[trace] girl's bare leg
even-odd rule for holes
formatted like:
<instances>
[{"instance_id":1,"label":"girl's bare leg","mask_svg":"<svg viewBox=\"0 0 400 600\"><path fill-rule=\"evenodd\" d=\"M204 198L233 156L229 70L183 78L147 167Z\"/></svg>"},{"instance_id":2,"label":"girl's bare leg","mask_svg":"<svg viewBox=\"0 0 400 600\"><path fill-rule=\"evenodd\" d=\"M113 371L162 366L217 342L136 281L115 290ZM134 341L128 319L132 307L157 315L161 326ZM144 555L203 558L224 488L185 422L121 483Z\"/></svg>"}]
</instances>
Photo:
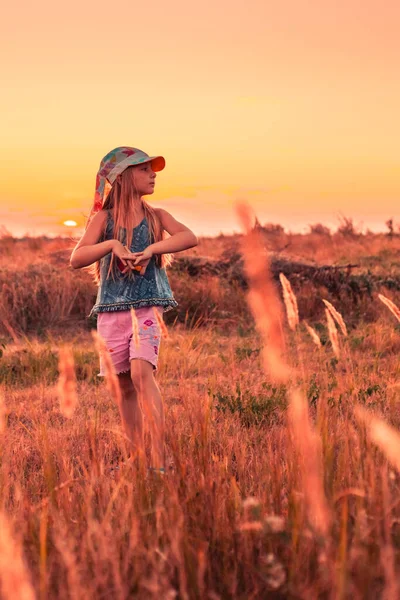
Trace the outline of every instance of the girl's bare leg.
<instances>
[{"instance_id":1,"label":"girl's bare leg","mask_svg":"<svg viewBox=\"0 0 400 600\"><path fill-rule=\"evenodd\" d=\"M144 413L149 424L152 445L151 452L152 467L165 467L164 440L164 430L165 426L164 421L164 412L163 403L159 388L153 374L153 366L148 361L140 359L131 359L131 378L137 395L142 405Z\"/></svg>"},{"instance_id":2,"label":"girl's bare leg","mask_svg":"<svg viewBox=\"0 0 400 600\"><path fill-rule=\"evenodd\" d=\"M131 456L137 455L139 456L144 455L143 415L136 390L131 378L130 372L118 374L121 391L121 400L120 413L124 431L131 444Z\"/></svg>"}]
</instances>

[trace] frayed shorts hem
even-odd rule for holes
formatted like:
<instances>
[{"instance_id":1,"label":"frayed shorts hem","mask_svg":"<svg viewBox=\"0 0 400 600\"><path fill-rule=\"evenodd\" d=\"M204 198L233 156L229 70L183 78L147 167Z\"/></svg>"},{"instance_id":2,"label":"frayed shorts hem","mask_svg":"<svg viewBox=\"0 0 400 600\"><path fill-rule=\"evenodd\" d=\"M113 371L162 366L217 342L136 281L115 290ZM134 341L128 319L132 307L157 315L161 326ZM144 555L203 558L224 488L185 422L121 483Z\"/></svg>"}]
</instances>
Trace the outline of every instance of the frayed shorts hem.
<instances>
[{"instance_id":1,"label":"frayed shorts hem","mask_svg":"<svg viewBox=\"0 0 400 600\"><path fill-rule=\"evenodd\" d=\"M145 357L134 357L130 359L130 362L137 359L144 360L150 363L153 367L153 372L157 371L158 370L158 366L150 361ZM125 369L117 371L116 372L117 376L118 375L125 373L130 373L132 369L128 368L130 369ZM99 373L98 372L97 377L106 377L105 373Z\"/></svg>"}]
</instances>

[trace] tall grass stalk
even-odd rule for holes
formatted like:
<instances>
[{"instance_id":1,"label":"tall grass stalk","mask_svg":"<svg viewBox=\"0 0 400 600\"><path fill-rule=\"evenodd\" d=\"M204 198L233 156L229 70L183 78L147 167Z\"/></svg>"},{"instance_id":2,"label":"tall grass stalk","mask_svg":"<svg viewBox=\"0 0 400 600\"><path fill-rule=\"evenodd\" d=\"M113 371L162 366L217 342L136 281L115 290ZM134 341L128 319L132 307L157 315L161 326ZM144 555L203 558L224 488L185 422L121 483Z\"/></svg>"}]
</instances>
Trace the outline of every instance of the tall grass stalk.
<instances>
[{"instance_id":1,"label":"tall grass stalk","mask_svg":"<svg viewBox=\"0 0 400 600\"><path fill-rule=\"evenodd\" d=\"M288 321L290 328L294 331L299 324L299 316L297 300L290 283L283 273L279 273L279 277L282 285L284 302L285 304Z\"/></svg>"},{"instance_id":2,"label":"tall grass stalk","mask_svg":"<svg viewBox=\"0 0 400 600\"><path fill-rule=\"evenodd\" d=\"M340 348L338 334L334 321L329 310L325 309L329 337L330 339L335 356L338 358L340 357Z\"/></svg>"},{"instance_id":3,"label":"tall grass stalk","mask_svg":"<svg viewBox=\"0 0 400 600\"><path fill-rule=\"evenodd\" d=\"M72 417L78 403L77 392L77 385L72 348L68 346L63 346L59 348L59 378L57 386L60 404L61 413L68 418Z\"/></svg>"},{"instance_id":4,"label":"tall grass stalk","mask_svg":"<svg viewBox=\"0 0 400 600\"><path fill-rule=\"evenodd\" d=\"M378 294L378 298L387 306L392 313L397 319L399 322L400 320L400 310L396 304L388 298L382 294Z\"/></svg>"},{"instance_id":5,"label":"tall grass stalk","mask_svg":"<svg viewBox=\"0 0 400 600\"><path fill-rule=\"evenodd\" d=\"M237 203L236 211L246 235L241 242L241 246L244 259L244 266L249 285L247 300L255 321L256 326L263 340L262 356L265 368L271 379L277 382L288 382L291 372L286 360L286 347L282 325L283 315L282 308L279 297L271 276L268 260L259 231L252 226L252 214L248 206L244 203Z\"/></svg>"},{"instance_id":6,"label":"tall grass stalk","mask_svg":"<svg viewBox=\"0 0 400 600\"><path fill-rule=\"evenodd\" d=\"M13 534L12 528L8 519L4 512L0 512L0 585L1 597L5 599L10 598L17 598L20 600L36 600L29 573L23 556L22 547Z\"/></svg>"},{"instance_id":7,"label":"tall grass stalk","mask_svg":"<svg viewBox=\"0 0 400 600\"><path fill-rule=\"evenodd\" d=\"M322 299L329 312L336 321L338 324L343 335L346 337L348 336L347 328L343 318L342 316L330 302L325 299Z\"/></svg>"}]
</instances>

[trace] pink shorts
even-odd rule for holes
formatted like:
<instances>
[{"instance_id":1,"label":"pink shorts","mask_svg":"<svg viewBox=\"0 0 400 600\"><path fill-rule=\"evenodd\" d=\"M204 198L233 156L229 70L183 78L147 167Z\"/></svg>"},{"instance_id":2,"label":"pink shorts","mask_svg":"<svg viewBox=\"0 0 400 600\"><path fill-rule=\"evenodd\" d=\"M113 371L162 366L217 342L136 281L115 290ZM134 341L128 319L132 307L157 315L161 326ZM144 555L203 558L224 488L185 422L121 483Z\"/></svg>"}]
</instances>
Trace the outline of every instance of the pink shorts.
<instances>
[{"instance_id":1,"label":"pink shorts","mask_svg":"<svg viewBox=\"0 0 400 600\"><path fill-rule=\"evenodd\" d=\"M164 310L163 306L149 306L135 309L138 325L139 344L136 348L133 336L131 314L129 310L104 312L99 313L97 319L97 330L99 334L105 341L114 365L116 373L130 372L130 362L133 358L146 360L153 365L153 371L157 371L158 354L161 337L160 328L155 317L154 309L162 316ZM101 377L106 376L102 357L100 355L100 371L97 375Z\"/></svg>"}]
</instances>

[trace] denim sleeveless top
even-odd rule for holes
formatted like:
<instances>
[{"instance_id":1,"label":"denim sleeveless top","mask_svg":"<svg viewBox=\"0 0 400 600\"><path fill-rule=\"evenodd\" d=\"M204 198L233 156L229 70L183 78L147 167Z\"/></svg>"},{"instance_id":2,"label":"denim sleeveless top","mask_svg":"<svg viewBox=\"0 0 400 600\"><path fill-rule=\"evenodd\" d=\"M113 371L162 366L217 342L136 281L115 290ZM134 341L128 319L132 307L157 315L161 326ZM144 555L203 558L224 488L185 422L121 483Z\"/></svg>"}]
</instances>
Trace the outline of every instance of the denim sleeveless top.
<instances>
[{"instance_id":1,"label":"denim sleeveless top","mask_svg":"<svg viewBox=\"0 0 400 600\"><path fill-rule=\"evenodd\" d=\"M133 271L130 279L127 274L123 274L117 266L113 281L111 274L108 279L106 278L111 260L112 252L100 259L100 281L96 301L88 317L100 312L119 311L156 305L164 307L164 313L178 306L178 302L174 299L165 268L159 268L155 262L156 257L153 255L148 264L144 275L140 275L137 271ZM132 252L141 252L152 242L146 216L138 226L134 228L130 250ZM104 232L98 242L113 239L113 230L114 224L111 211L107 210L107 224ZM126 245L126 228L122 228L122 243Z\"/></svg>"}]
</instances>

